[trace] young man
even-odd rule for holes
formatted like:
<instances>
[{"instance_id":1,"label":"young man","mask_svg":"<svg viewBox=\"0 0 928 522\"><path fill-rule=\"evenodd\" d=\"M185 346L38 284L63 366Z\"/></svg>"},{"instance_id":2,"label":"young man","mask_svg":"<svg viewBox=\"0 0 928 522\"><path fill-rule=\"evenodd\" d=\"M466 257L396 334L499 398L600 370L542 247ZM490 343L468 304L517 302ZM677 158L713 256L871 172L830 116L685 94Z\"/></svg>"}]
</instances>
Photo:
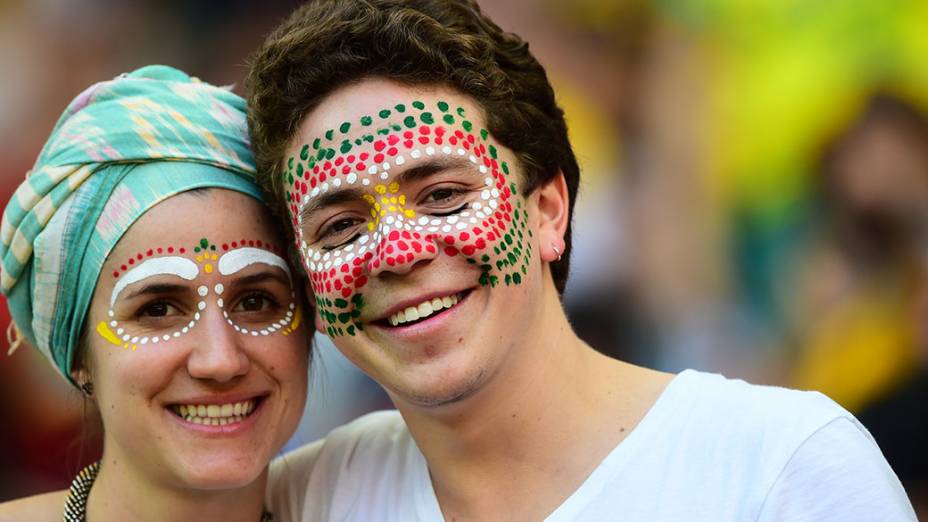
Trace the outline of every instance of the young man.
<instances>
[{"instance_id":1,"label":"young man","mask_svg":"<svg viewBox=\"0 0 928 522\"><path fill-rule=\"evenodd\" d=\"M598 354L573 333L560 304L568 267L571 212L580 176L561 113L544 71L517 36L503 32L470 0L321 0L306 4L276 30L254 57L249 77L252 138L264 183L285 217L316 303L316 328L327 333L346 357L384 386L400 412L371 414L284 458L274 470L268 499L277 517L308 520L725 520L799 518L915 518L903 490L867 432L850 414L819 394L760 387L692 371L675 376L630 365Z\"/></svg>"}]
</instances>

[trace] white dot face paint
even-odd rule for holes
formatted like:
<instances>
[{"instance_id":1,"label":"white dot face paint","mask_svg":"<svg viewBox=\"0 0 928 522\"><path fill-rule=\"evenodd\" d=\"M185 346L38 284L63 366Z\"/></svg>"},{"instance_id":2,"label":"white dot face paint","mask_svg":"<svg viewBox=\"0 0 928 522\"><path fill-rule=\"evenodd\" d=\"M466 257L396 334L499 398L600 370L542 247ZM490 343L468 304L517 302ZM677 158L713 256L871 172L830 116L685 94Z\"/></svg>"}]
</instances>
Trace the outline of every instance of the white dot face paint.
<instances>
[{"instance_id":1,"label":"white dot face paint","mask_svg":"<svg viewBox=\"0 0 928 522\"><path fill-rule=\"evenodd\" d=\"M292 289L292 278L290 270L285 260L273 252L256 248L242 248L225 254L219 259L218 266L220 274L224 276L231 276L252 266L262 264L267 266L279 268L285 273ZM256 336L266 336L272 334L275 330L268 329L268 323L257 327L248 327L238 324L230 318L229 313L224 308L225 302L220 297L217 301L217 306L222 310L228 324L241 334ZM295 301L295 295L291 289L290 296L291 301L287 307L292 309ZM288 320L285 327L294 322L288 312ZM221 285L217 285L217 296L222 294ZM270 323L272 324L279 319L275 319Z\"/></svg>"},{"instance_id":2,"label":"white dot face paint","mask_svg":"<svg viewBox=\"0 0 928 522\"><path fill-rule=\"evenodd\" d=\"M301 259L310 276L313 294L329 336L356 335L356 320L364 285L383 270L396 270L426 257L463 255L470 261L499 271L478 280L481 285L520 284L528 258L523 222L526 218L516 189L516 176L511 176L512 152L496 145L489 132L467 116L470 110L433 98L397 104L369 114L346 109L343 122L307 139L287 161L286 199ZM327 194L324 203L315 188L328 184L338 186ZM478 219L477 208L489 209ZM338 218L343 209L350 218ZM357 200L367 201L366 210ZM418 176L405 176L414 170Z\"/></svg>"},{"instance_id":3,"label":"white dot face paint","mask_svg":"<svg viewBox=\"0 0 928 522\"><path fill-rule=\"evenodd\" d=\"M110 306L112 308L118 296L127 287L148 278L164 275L175 276L191 282L199 273L199 268L194 262L186 258L175 256L148 259L125 273L115 284L111 295Z\"/></svg>"},{"instance_id":4,"label":"white dot face paint","mask_svg":"<svg viewBox=\"0 0 928 522\"><path fill-rule=\"evenodd\" d=\"M464 231L472 226L447 226L456 224L458 216L451 216L429 220L428 216L419 216L413 212L408 212L404 206L394 202L381 200L383 195L402 195L387 186L390 176L388 172L393 166L401 166L408 162L403 155L398 155L391 160L383 162L380 166L384 172L374 178L373 184L363 173L353 172L343 177L343 184L350 186L360 183L365 186L373 185L373 198L368 200L378 214L372 228L361 233L357 239L357 244L364 245L370 241L379 242L381 238L375 236L374 231L379 229L378 223L387 225L384 235L388 235L390 230L399 229L423 235L439 232L447 233ZM306 243L303 233L303 212L296 213L297 225L295 229L300 253L306 267L311 271L327 270L334 266L338 267L350 261L348 254L355 245L350 244L324 253ZM478 166L481 177L488 188L480 194L480 201L471 202L475 209L491 201L492 208L497 208L502 195L495 187L496 181L493 177L486 175L491 171L474 156L469 156L466 161ZM415 159L431 156L466 156L466 151L446 146L438 148L428 146L412 148L409 153L409 157ZM299 208L303 209L319 195L318 187L308 192L300 201ZM373 165L366 173L373 175L380 171ZM326 191L328 186L327 182L320 185ZM323 264L318 264L321 255L323 261L329 261ZM473 226L477 221L468 221Z\"/></svg>"},{"instance_id":5,"label":"white dot face paint","mask_svg":"<svg viewBox=\"0 0 928 522\"><path fill-rule=\"evenodd\" d=\"M217 307L228 324L239 334L251 337L270 335L277 332L287 335L299 326L300 316L292 312L296 304L292 286L291 271L284 258L267 249L250 246L254 244L265 245L260 241L243 242L240 248L236 242L222 245L223 255L216 255L216 245L207 250L205 238L199 247L188 254L191 258L175 255L153 256L154 251L149 249L149 260L140 254L135 258L113 274L117 279L113 286L106 320L97 325L97 333L111 344L134 350L139 346L171 341L193 331L211 305ZM146 292L145 281L159 277L158 284L182 288L189 282L203 281L192 288L198 299L193 301L192 320L169 332L149 333L163 316L169 323L181 313L172 302L154 299L157 314L150 316L149 303L142 301L143 310L139 312L122 310L119 314L116 306L120 299L138 299L137 293ZM240 272L256 265L263 265L282 272L285 277L268 276L267 271L238 278ZM141 316L133 317L134 313L142 313L149 324L145 333L139 332ZM278 283L253 283L255 289L240 281L249 278ZM235 301L231 315L226 308L229 299L222 299L224 293ZM240 316L251 322L246 325L234 324L233 319ZM273 311L278 306L281 312L275 317L267 316L267 310ZM172 277L184 281L178 285L166 284ZM233 289L238 285L242 289L229 294L230 284ZM280 279L285 279L287 284L281 287ZM214 282L217 277L223 278L224 282ZM129 288L135 289L134 293L128 293ZM281 297L275 298L269 295L276 294ZM127 265L135 265L129 270Z\"/></svg>"},{"instance_id":6,"label":"white dot face paint","mask_svg":"<svg viewBox=\"0 0 928 522\"><path fill-rule=\"evenodd\" d=\"M265 264L271 266L276 266L285 272L289 278L291 276L289 267L283 258L269 251L256 248L241 248L224 254L220 259L218 264L220 274L225 275L231 275L240 271L249 266L256 264Z\"/></svg>"}]
</instances>

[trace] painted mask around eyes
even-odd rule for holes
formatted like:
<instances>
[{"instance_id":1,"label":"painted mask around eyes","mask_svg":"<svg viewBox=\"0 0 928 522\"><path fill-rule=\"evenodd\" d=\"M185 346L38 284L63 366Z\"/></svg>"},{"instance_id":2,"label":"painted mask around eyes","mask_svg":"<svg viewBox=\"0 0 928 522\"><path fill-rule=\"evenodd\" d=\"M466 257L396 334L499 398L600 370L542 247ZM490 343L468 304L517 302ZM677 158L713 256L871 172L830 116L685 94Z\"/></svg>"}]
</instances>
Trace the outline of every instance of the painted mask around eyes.
<instances>
[{"instance_id":1,"label":"painted mask around eyes","mask_svg":"<svg viewBox=\"0 0 928 522\"><path fill-rule=\"evenodd\" d=\"M288 189L286 195L298 250L309 277L316 304L329 336L355 335L363 326L357 321L364 306L363 290L371 274L383 269L396 268L438 255L460 256L480 268L478 284L492 286L521 284L532 255L524 198L518 194L515 176L485 129L475 129L462 106L452 110L447 102L439 101L432 108L419 100L381 110L375 115L364 115L356 122L347 122L302 146L298 156L287 158L286 180ZM464 158L483 182L479 195L451 215L433 215L416 213L399 183L391 180L391 172L401 172L405 165L443 157ZM370 219L354 238L338 246L321 248L305 241L301 211L315 198L338 188L363 188L370 212Z\"/></svg>"},{"instance_id":2,"label":"painted mask around eyes","mask_svg":"<svg viewBox=\"0 0 928 522\"><path fill-rule=\"evenodd\" d=\"M229 326L242 335L257 337L279 333L287 335L297 329L301 321L301 309L297 306L290 270L286 262L272 244L258 240L243 239L215 245L204 238L192 249L171 246L151 248L128 259L112 273L115 283L110 297L107 319L98 323L96 332L111 344L135 351L140 346L164 343L181 337L195 327L201 318L201 312L211 304L219 308ZM239 325L229 312L224 301L225 285L221 282L197 285L198 302L192 318L184 325L171 331L152 333L133 332L138 326L123 324L117 319L114 309L119 296L128 286L156 276L169 275L192 281L203 278L203 274L219 273L222 278L230 277L254 264L263 264L279 268L284 271L290 281L289 302L282 303L280 315L259 324Z\"/></svg>"}]
</instances>

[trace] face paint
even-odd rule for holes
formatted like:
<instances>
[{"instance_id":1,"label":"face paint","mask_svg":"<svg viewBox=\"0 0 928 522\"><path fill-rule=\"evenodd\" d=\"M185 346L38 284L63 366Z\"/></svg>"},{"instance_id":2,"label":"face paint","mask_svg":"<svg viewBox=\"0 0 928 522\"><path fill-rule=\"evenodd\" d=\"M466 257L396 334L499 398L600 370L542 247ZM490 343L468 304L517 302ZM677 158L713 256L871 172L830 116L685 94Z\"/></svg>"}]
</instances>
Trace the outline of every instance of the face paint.
<instances>
[{"instance_id":1,"label":"face paint","mask_svg":"<svg viewBox=\"0 0 928 522\"><path fill-rule=\"evenodd\" d=\"M271 252L259 248L248 247L230 251L218 259L218 272L224 276L231 276L252 265L261 264L279 268L285 272L292 286L292 276L288 265L281 257ZM291 290L291 302L284 318L265 327L257 329L249 329L234 322L224 308L224 302L221 296L224 290L223 284L217 284L214 288L217 298L217 306L223 310L223 315L229 325L241 334L256 336L261 335L265 336L280 330L285 336L297 328L301 320L300 311L295 308L294 295Z\"/></svg>"},{"instance_id":2,"label":"face paint","mask_svg":"<svg viewBox=\"0 0 928 522\"><path fill-rule=\"evenodd\" d=\"M288 158L287 199L300 257L309 275L319 313L330 336L353 335L363 327L356 321L365 303L361 291L371 275L383 269L395 269L438 254L439 249L448 256L461 256L481 269L478 283L491 286L521 284L532 255L523 198L517 194L515 178L485 129L475 130L463 107L453 110L442 100L430 108L418 100L408 104L399 104L332 129L300 149L299 156ZM451 212L417 213L407 194L395 179L402 171L432 162L456 165L479 183L479 195ZM320 246L316 237L305 238L304 219L321 199L344 190L361 190L369 209L369 220L353 239L334 246Z\"/></svg>"},{"instance_id":3,"label":"face paint","mask_svg":"<svg viewBox=\"0 0 928 522\"><path fill-rule=\"evenodd\" d=\"M271 244L253 240L234 241L222 244L221 249L202 238L200 242L193 250L195 262L189 258L175 255L158 256L162 254L188 253L186 248L163 247L139 253L125 262L112 274L117 280L112 291L108 313L109 321L101 321L97 326L97 332L104 339L114 345L136 350L139 345L156 344L180 337L196 326L208 304L207 300L212 292L215 302L229 325L242 335L265 336L279 331L286 336L299 326L301 319L300 311L296 304L289 267ZM122 325L116 318L115 305L120 295L130 286L150 278L168 275L190 281L194 281L214 271L214 262L222 278L230 277L252 265L263 264L283 270L289 283L289 302L284 315L258 327L247 327L236 323L224 307L223 294L225 290L223 283L216 283L211 288L204 284L197 286L196 310L191 320L176 330L154 334L133 334L131 325Z\"/></svg>"},{"instance_id":4,"label":"face paint","mask_svg":"<svg viewBox=\"0 0 928 522\"><path fill-rule=\"evenodd\" d=\"M151 259L144 262L129 271L115 283L110 300L110 308L112 309L119 294L128 286L148 278L160 275L172 275L189 281L195 279L199 272L197 265L188 259L181 257L171 256L169 257Z\"/></svg>"}]
</instances>

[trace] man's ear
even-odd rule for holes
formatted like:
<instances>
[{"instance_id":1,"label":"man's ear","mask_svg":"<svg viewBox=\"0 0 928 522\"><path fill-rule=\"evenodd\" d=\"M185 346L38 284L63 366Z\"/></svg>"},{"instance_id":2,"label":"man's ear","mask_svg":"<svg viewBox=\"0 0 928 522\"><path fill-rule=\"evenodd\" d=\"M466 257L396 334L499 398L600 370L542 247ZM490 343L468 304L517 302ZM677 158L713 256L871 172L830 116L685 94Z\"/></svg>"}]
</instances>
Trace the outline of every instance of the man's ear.
<instances>
[{"instance_id":1,"label":"man's ear","mask_svg":"<svg viewBox=\"0 0 928 522\"><path fill-rule=\"evenodd\" d=\"M534 195L537 199L538 222L537 233L541 258L545 262L553 262L559 259L564 252L566 244L564 237L568 226L569 206L569 195L564 176L559 170L557 175L536 189Z\"/></svg>"}]
</instances>

